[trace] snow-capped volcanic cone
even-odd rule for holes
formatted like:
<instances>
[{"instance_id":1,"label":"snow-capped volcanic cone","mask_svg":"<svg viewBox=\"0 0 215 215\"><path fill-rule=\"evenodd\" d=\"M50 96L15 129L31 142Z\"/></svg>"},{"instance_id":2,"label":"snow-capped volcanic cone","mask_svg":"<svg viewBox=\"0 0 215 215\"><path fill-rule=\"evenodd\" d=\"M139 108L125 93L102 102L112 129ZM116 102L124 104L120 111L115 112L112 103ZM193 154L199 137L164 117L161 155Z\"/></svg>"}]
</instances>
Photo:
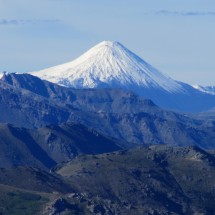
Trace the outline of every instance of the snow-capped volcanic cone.
<instances>
[{"instance_id":1,"label":"snow-capped volcanic cone","mask_svg":"<svg viewBox=\"0 0 215 215\"><path fill-rule=\"evenodd\" d=\"M119 42L105 41L100 43L75 60L71 62L36 72L30 73L46 80L69 87L82 88L114 87L120 87L129 89L132 87L151 87L160 88L172 92L183 90L179 83L164 75L122 45Z\"/></svg>"},{"instance_id":2,"label":"snow-capped volcanic cone","mask_svg":"<svg viewBox=\"0 0 215 215\"><path fill-rule=\"evenodd\" d=\"M104 41L95 46L78 58L73 61L64 64L39 71L29 73L31 74L45 80L68 87L81 88L120 88L135 92L136 93L141 96L152 99L155 103L164 108L187 111L203 110L199 107L195 108L195 101L190 104L190 96L197 93L203 94L189 85L176 81L163 74L118 42Z\"/></svg>"}]
</instances>

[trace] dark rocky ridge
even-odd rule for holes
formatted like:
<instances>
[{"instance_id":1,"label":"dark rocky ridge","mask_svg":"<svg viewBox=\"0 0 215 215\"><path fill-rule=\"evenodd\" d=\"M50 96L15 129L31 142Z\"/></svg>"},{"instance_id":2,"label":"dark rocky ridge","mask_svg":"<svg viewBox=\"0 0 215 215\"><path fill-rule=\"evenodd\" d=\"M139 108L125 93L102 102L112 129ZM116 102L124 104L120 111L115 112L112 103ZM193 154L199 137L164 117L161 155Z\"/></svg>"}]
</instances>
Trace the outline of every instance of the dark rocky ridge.
<instances>
[{"instance_id":1,"label":"dark rocky ridge","mask_svg":"<svg viewBox=\"0 0 215 215\"><path fill-rule=\"evenodd\" d=\"M33 76L24 74L8 74L3 77L0 82L0 106L3 113L0 117L0 122L11 123L19 127L33 128L43 127L50 124L58 125L65 122L71 122L85 125L85 126L96 130L101 134L123 140L129 142L140 144L158 144L187 145L197 145L206 148L215 148L215 140L214 123L209 124L201 120L195 120L183 115L161 109L155 105L152 101L143 99L132 93L123 91L118 89L101 89L97 90L93 89L79 90L62 87L46 81L43 81Z\"/></svg>"},{"instance_id":2,"label":"dark rocky ridge","mask_svg":"<svg viewBox=\"0 0 215 215\"><path fill-rule=\"evenodd\" d=\"M60 164L49 173L36 168L23 167L19 167L8 169L0 169L0 212L5 212L15 209L21 213L25 208L20 209L17 205L14 204L7 208L13 198L23 197L15 204L27 206L26 199L32 203L28 207L28 211L37 203L38 214L102 214L106 215L113 214L145 214L149 215L154 214L169 215L167 214L180 215L205 214L207 215L215 213L214 199L215 197L215 183L214 179L215 175L215 158L214 153L207 152L197 147L150 146L145 148L141 147L127 150L97 155L81 155L69 162ZM46 200L41 201L42 196L46 196Z\"/></svg>"},{"instance_id":3,"label":"dark rocky ridge","mask_svg":"<svg viewBox=\"0 0 215 215\"><path fill-rule=\"evenodd\" d=\"M85 193L94 197L98 196L100 203L108 215L108 209L114 214L151 214L215 214L215 207L212 200L215 198L214 182L215 172L215 156L204 151L197 147L186 147L184 148L164 146L153 146L148 148L138 148L130 150L95 156L81 156L55 170L79 193Z\"/></svg>"},{"instance_id":4,"label":"dark rocky ridge","mask_svg":"<svg viewBox=\"0 0 215 215\"><path fill-rule=\"evenodd\" d=\"M69 160L80 154L96 154L115 151L121 149L122 146L128 144L100 135L97 131L90 130L82 125L75 125L67 124L59 126L47 126L43 128L33 130L24 128L18 128L8 124L0 124L0 167L7 168L22 166L35 167L48 170L60 162L64 162Z\"/></svg>"}]
</instances>

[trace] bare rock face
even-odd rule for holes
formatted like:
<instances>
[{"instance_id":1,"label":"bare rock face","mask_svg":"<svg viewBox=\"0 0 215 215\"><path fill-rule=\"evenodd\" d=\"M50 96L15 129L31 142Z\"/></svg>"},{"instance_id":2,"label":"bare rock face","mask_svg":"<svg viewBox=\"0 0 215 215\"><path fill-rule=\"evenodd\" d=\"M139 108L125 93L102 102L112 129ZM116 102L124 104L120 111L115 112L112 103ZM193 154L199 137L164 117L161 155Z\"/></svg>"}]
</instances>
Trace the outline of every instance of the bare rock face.
<instances>
[{"instance_id":1,"label":"bare rock face","mask_svg":"<svg viewBox=\"0 0 215 215\"><path fill-rule=\"evenodd\" d=\"M97 155L81 155L68 162L58 165L48 173L37 168L21 167L5 169L0 168L0 213L17 214L25 213L30 214L42 214L46 215L67 214L97 214L101 215L120 214L135 214L139 215L144 214L160 214L164 215L171 214L176 215L199 214L215 214L215 208L214 203L215 193L214 188L215 184L214 180L215 174L215 158L213 152L205 151L197 147L150 146L145 148L141 147L133 149Z\"/></svg>"},{"instance_id":2,"label":"bare rock face","mask_svg":"<svg viewBox=\"0 0 215 215\"><path fill-rule=\"evenodd\" d=\"M204 151L197 147L184 147L152 146L148 148L138 148L130 150L111 153L94 156L89 155L84 157L77 158L55 170L57 173L66 178L69 184L74 185L75 189L79 191L69 201L75 203L74 198L79 199L77 205L82 205L85 210L89 209L92 215L96 210L100 214L172 214L214 214L215 208L212 202L215 196L214 188L215 164L215 158L213 154ZM84 196L79 194L84 192ZM83 202L87 203L84 206Z\"/></svg>"},{"instance_id":3,"label":"bare rock face","mask_svg":"<svg viewBox=\"0 0 215 215\"><path fill-rule=\"evenodd\" d=\"M78 208L75 207L70 204L64 199L62 198L58 198L60 199L55 200L53 204L47 209L49 214L51 215L55 215L62 214L62 212L65 212L73 210L73 209L77 212L78 212Z\"/></svg>"}]
</instances>

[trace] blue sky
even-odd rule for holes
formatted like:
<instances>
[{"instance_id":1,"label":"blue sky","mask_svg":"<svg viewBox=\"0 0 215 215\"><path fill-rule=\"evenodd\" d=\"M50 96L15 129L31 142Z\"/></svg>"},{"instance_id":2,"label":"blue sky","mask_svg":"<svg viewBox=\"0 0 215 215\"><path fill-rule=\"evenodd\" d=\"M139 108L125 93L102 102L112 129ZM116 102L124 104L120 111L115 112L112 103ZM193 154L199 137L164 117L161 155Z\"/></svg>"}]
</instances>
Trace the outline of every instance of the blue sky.
<instances>
[{"instance_id":1,"label":"blue sky","mask_svg":"<svg viewBox=\"0 0 215 215\"><path fill-rule=\"evenodd\" d=\"M0 71L17 72L25 72L38 70L70 61L77 57L90 48L103 40L115 40L120 42L158 69L164 73L175 79L192 84L215 85L215 0L209 0L106 0L92 0L88 1L84 0L0 0Z\"/></svg>"}]
</instances>

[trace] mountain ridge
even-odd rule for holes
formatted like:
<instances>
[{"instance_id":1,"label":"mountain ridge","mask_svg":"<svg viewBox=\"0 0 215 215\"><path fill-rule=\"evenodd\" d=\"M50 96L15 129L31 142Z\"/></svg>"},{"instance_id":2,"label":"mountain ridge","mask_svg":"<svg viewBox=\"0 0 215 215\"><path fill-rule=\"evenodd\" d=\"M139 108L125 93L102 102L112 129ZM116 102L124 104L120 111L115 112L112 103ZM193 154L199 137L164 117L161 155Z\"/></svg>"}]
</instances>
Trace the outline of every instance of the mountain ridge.
<instances>
[{"instance_id":1,"label":"mountain ridge","mask_svg":"<svg viewBox=\"0 0 215 215\"><path fill-rule=\"evenodd\" d=\"M20 166L34 167L47 170L53 167L58 163L70 160L80 154L96 154L121 150L124 141L114 139L100 134L96 131L79 124L73 124L51 125L43 127L44 128L34 129L20 128L10 124L0 124L0 160L1 158L0 168L10 168Z\"/></svg>"},{"instance_id":2,"label":"mountain ridge","mask_svg":"<svg viewBox=\"0 0 215 215\"><path fill-rule=\"evenodd\" d=\"M11 123L19 127L34 128L41 128L49 124L59 125L63 123L78 123L90 128L94 129L103 135L108 136L131 143L140 144L161 144L184 145L197 145L206 148L214 148L214 140L214 121L210 122L192 119L187 116L162 109L155 105L151 100L145 99L131 92L128 92L121 89L75 89L63 87L28 74L9 74L0 79L0 106L5 115L0 115L0 122L4 122ZM35 86L42 86L38 88Z\"/></svg>"},{"instance_id":3,"label":"mountain ridge","mask_svg":"<svg viewBox=\"0 0 215 215\"><path fill-rule=\"evenodd\" d=\"M201 214L215 214L214 200L215 196L214 186L215 168L214 170L215 157L213 152L209 151L205 151L197 147L187 147L151 146L149 147L142 147L96 155L81 155L70 161L59 164L48 172L37 168L30 167L0 168L0 213L5 214L84 214L135 214L140 215L144 214L165 215L169 214L178 215Z\"/></svg>"}]
</instances>

